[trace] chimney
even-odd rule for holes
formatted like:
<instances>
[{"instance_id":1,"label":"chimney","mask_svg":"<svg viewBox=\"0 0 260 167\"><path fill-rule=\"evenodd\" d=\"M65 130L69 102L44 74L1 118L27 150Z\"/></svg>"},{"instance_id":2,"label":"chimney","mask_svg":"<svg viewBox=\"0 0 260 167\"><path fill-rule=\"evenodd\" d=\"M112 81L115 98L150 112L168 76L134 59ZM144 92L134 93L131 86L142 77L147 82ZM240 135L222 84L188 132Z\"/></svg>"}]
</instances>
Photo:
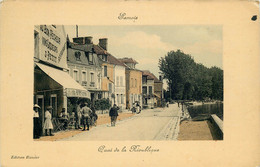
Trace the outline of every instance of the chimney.
<instances>
[{"instance_id":1,"label":"chimney","mask_svg":"<svg viewBox=\"0 0 260 167\"><path fill-rule=\"evenodd\" d=\"M107 50L107 40L109 39L105 38L101 38L100 40L99 38L99 46L101 47L105 50Z\"/></svg>"},{"instance_id":2,"label":"chimney","mask_svg":"<svg viewBox=\"0 0 260 167\"><path fill-rule=\"evenodd\" d=\"M83 37L76 37L78 38L73 38L73 43L82 44L84 44L84 40Z\"/></svg>"},{"instance_id":3,"label":"chimney","mask_svg":"<svg viewBox=\"0 0 260 167\"><path fill-rule=\"evenodd\" d=\"M85 41L85 44L93 44L92 39L94 38L91 36L87 36L89 37L84 37Z\"/></svg>"},{"instance_id":4,"label":"chimney","mask_svg":"<svg viewBox=\"0 0 260 167\"><path fill-rule=\"evenodd\" d=\"M81 37L73 38L73 42L79 44L93 44L92 39L94 38L90 36L86 36L88 37Z\"/></svg>"},{"instance_id":5,"label":"chimney","mask_svg":"<svg viewBox=\"0 0 260 167\"><path fill-rule=\"evenodd\" d=\"M159 79L161 82L162 80L162 76L160 74Z\"/></svg>"}]
</instances>

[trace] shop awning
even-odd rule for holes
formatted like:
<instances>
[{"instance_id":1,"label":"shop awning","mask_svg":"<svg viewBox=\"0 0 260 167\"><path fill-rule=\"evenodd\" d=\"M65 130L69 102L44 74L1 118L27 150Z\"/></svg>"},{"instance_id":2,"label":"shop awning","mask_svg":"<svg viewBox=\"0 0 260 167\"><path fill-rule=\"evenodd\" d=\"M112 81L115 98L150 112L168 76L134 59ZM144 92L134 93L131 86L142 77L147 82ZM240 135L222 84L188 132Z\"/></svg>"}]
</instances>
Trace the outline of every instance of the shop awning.
<instances>
[{"instance_id":1,"label":"shop awning","mask_svg":"<svg viewBox=\"0 0 260 167\"><path fill-rule=\"evenodd\" d=\"M38 63L35 64L50 77L61 85L62 85L65 91L65 95L68 97L81 97L90 98L90 93L83 87L72 78L71 78L69 74L61 70L56 69L52 67Z\"/></svg>"}]
</instances>

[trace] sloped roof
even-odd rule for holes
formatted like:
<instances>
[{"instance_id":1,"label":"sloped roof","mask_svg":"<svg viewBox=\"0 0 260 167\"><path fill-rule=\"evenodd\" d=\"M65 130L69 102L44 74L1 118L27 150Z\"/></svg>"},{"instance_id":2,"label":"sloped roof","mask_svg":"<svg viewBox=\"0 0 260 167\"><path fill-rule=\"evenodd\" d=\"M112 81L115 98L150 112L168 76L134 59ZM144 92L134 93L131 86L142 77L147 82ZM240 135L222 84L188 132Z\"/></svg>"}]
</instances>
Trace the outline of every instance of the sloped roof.
<instances>
[{"instance_id":1,"label":"sloped roof","mask_svg":"<svg viewBox=\"0 0 260 167\"><path fill-rule=\"evenodd\" d=\"M144 70L143 73L143 75L147 76L147 79L153 79L155 83L156 82L161 82L155 75L148 70Z\"/></svg>"},{"instance_id":2,"label":"sloped roof","mask_svg":"<svg viewBox=\"0 0 260 167\"><path fill-rule=\"evenodd\" d=\"M139 63L132 58L128 58L126 57L124 58L119 58L120 61L124 63L130 63L137 64Z\"/></svg>"},{"instance_id":3,"label":"sloped roof","mask_svg":"<svg viewBox=\"0 0 260 167\"><path fill-rule=\"evenodd\" d=\"M101 47L102 46L96 45L94 43L93 47L96 54L105 54L105 55L109 53Z\"/></svg>"},{"instance_id":4,"label":"sloped roof","mask_svg":"<svg viewBox=\"0 0 260 167\"><path fill-rule=\"evenodd\" d=\"M87 52L92 52L93 44L86 44L82 45L84 44L79 44L73 43L68 41L68 47L70 47L70 48L79 50Z\"/></svg>"},{"instance_id":5,"label":"sloped roof","mask_svg":"<svg viewBox=\"0 0 260 167\"><path fill-rule=\"evenodd\" d=\"M107 62L111 64L118 65L126 67L126 66L123 62L119 61L119 60L104 49L98 45L94 45L93 47L96 54L101 55L99 54L107 55Z\"/></svg>"},{"instance_id":6,"label":"sloped roof","mask_svg":"<svg viewBox=\"0 0 260 167\"><path fill-rule=\"evenodd\" d=\"M107 59L108 57L108 63L122 66L126 67L126 65L110 54L109 53Z\"/></svg>"}]
</instances>

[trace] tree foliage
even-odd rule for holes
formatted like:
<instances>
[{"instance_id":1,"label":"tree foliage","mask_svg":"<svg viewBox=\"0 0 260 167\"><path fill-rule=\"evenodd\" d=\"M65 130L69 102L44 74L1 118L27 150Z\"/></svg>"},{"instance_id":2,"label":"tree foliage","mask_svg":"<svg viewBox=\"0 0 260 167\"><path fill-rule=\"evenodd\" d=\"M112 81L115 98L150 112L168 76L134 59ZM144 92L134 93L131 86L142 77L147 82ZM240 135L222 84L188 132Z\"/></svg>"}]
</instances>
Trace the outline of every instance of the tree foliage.
<instances>
[{"instance_id":1,"label":"tree foliage","mask_svg":"<svg viewBox=\"0 0 260 167\"><path fill-rule=\"evenodd\" d=\"M103 98L105 99L100 99L95 101L95 106L96 110L103 110L101 111L109 109L111 106L109 99L107 99Z\"/></svg>"},{"instance_id":2,"label":"tree foliage","mask_svg":"<svg viewBox=\"0 0 260 167\"><path fill-rule=\"evenodd\" d=\"M217 67L208 68L201 64L196 63L190 55L186 54L179 50L175 51L171 51L163 58L159 59L159 68L162 73L167 81L169 88L171 98L177 100L189 100L193 99L195 100L214 99L223 100L223 70Z\"/></svg>"}]
</instances>

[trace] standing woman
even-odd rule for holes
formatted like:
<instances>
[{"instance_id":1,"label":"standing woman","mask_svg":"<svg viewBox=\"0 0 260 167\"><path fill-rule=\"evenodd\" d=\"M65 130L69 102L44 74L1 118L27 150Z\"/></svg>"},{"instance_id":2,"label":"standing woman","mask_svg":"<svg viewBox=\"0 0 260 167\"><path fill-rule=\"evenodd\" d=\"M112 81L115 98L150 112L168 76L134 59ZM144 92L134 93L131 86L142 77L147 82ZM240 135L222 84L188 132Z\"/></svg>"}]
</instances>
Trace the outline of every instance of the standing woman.
<instances>
[{"instance_id":1,"label":"standing woman","mask_svg":"<svg viewBox=\"0 0 260 167\"><path fill-rule=\"evenodd\" d=\"M47 132L49 129L49 136L54 136L51 131L52 131L53 127L53 125L51 119L52 115L51 117L52 108L53 110L52 106L48 106L46 111L45 114L45 123L44 124L45 134L47 137Z\"/></svg>"},{"instance_id":2,"label":"standing woman","mask_svg":"<svg viewBox=\"0 0 260 167\"><path fill-rule=\"evenodd\" d=\"M40 138L40 133L41 129L39 117L39 112L40 106L37 104L35 104L33 108L34 112L33 119L33 138L36 139Z\"/></svg>"}]
</instances>

